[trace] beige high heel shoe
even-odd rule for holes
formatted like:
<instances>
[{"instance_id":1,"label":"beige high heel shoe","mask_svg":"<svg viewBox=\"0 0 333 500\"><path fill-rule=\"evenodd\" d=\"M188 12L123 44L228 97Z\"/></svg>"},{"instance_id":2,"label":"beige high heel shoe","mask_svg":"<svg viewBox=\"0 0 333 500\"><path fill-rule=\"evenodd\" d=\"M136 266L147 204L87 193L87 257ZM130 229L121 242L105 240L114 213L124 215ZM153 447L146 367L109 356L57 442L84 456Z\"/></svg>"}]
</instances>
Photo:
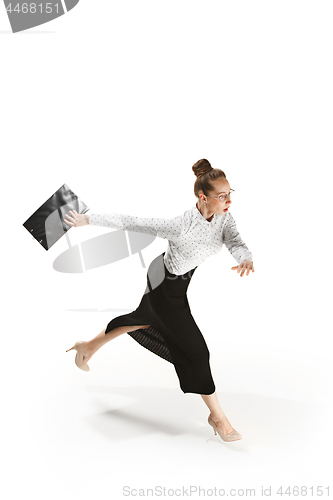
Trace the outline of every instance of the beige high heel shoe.
<instances>
[{"instance_id":1,"label":"beige high heel shoe","mask_svg":"<svg viewBox=\"0 0 333 500\"><path fill-rule=\"evenodd\" d=\"M75 349L77 352L75 358L75 362L78 367L84 371L89 371L90 369L88 365L89 364L84 365L82 364L83 358L82 350L80 348L84 342L82 341L77 341L72 348L71 348L65 351L68 352L73 349Z\"/></svg>"},{"instance_id":2,"label":"beige high heel shoe","mask_svg":"<svg viewBox=\"0 0 333 500\"><path fill-rule=\"evenodd\" d=\"M222 439L224 441L229 442L238 440L243 439L241 435L238 431L234 430L231 433L227 434L223 434L217 427L210 414L208 418L208 422L213 428L216 436L217 432L218 433Z\"/></svg>"}]
</instances>

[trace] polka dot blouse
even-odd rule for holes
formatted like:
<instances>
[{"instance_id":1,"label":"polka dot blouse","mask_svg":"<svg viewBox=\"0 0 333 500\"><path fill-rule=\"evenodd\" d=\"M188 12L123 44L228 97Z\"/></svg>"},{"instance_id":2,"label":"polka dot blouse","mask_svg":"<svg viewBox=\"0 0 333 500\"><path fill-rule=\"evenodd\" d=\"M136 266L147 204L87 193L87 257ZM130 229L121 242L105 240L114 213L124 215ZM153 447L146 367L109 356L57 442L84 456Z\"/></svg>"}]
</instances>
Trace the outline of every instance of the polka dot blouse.
<instances>
[{"instance_id":1,"label":"polka dot blouse","mask_svg":"<svg viewBox=\"0 0 333 500\"><path fill-rule=\"evenodd\" d=\"M243 259L253 260L251 253L241 238L236 226L234 219L230 212L220 215L215 213L210 223L206 220L195 205L192 209L187 210L181 215L170 219L158 218L145 218L115 213L102 214L96 213L88 214L89 224L145 233L157 236L168 240L168 246L164 256L164 261L169 272L178 275L184 274L200 264L208 257L220 251L224 243L239 265Z\"/></svg>"}]
</instances>

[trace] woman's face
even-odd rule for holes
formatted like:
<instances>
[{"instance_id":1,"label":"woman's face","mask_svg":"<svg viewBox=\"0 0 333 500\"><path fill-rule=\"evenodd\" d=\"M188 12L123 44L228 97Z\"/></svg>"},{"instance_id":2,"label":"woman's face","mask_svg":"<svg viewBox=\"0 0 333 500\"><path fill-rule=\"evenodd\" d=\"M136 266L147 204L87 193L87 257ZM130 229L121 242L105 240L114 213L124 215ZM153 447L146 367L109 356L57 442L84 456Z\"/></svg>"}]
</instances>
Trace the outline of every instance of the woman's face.
<instances>
[{"instance_id":1,"label":"woman's face","mask_svg":"<svg viewBox=\"0 0 333 500\"><path fill-rule=\"evenodd\" d=\"M229 182L225 179L222 180L219 180L214 182L212 191L207 194L210 196L205 196L202 192L200 195L201 203L206 206L207 210L210 212L222 215L223 214L227 213L230 206L232 202L228 196L222 203L219 198L212 197L213 195L217 197L224 194L228 194L230 191L230 187Z\"/></svg>"}]
</instances>

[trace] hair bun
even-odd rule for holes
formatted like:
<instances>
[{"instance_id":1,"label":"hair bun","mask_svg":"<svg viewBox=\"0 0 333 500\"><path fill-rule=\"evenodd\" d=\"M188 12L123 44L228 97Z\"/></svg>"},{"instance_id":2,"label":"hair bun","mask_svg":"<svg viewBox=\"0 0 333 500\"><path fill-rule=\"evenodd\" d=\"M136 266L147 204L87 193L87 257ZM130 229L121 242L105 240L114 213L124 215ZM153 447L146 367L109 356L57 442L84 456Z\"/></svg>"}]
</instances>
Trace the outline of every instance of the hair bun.
<instances>
[{"instance_id":1,"label":"hair bun","mask_svg":"<svg viewBox=\"0 0 333 500\"><path fill-rule=\"evenodd\" d=\"M205 170L205 171L198 174L197 177L197 178L203 175L212 170L214 169L212 167Z\"/></svg>"},{"instance_id":2,"label":"hair bun","mask_svg":"<svg viewBox=\"0 0 333 500\"><path fill-rule=\"evenodd\" d=\"M192 169L197 178L198 178L210 171L213 170L213 169L210 163L207 159L202 159L198 161L192 166Z\"/></svg>"}]
</instances>

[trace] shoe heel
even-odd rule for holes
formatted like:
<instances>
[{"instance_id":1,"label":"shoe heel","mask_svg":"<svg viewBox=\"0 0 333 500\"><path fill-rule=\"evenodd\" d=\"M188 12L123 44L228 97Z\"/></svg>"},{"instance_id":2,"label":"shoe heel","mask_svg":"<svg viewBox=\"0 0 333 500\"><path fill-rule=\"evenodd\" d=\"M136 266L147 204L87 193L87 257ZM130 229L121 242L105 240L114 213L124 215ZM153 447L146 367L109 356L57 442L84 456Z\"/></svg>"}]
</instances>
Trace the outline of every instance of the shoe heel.
<instances>
[{"instance_id":1,"label":"shoe heel","mask_svg":"<svg viewBox=\"0 0 333 500\"><path fill-rule=\"evenodd\" d=\"M73 347L65 351L68 352L74 349L77 351L75 358L75 363L77 366L79 368L84 371L90 371L90 366L89 368L88 364L84 365L82 363L82 359L80 355L79 348L82 343L82 341L79 341L75 343Z\"/></svg>"},{"instance_id":2,"label":"shoe heel","mask_svg":"<svg viewBox=\"0 0 333 500\"><path fill-rule=\"evenodd\" d=\"M217 435L215 423L212 420L210 416L208 418L208 422L212 427L214 431L214 434Z\"/></svg>"}]
</instances>

